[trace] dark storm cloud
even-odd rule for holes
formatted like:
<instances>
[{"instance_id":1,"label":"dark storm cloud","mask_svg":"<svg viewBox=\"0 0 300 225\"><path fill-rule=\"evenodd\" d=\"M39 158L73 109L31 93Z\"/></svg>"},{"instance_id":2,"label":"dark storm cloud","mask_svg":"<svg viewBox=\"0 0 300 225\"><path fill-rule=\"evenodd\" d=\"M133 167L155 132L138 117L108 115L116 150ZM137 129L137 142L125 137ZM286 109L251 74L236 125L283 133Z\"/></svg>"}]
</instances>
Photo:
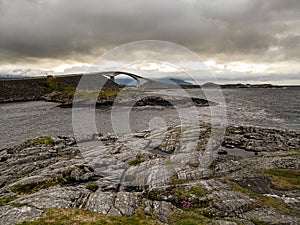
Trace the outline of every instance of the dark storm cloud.
<instances>
[{"instance_id":1,"label":"dark storm cloud","mask_svg":"<svg viewBox=\"0 0 300 225\"><path fill-rule=\"evenodd\" d=\"M78 59L83 56L90 55L91 57L101 54L106 50L121 44L133 41L147 39L155 39L175 42L191 49L202 55L225 54L227 59L246 56L252 60L274 57L291 60L299 59L299 53L295 50L299 43L299 26L299 18L300 4L298 0L269 0L265 1L251 0L230 0L198 1L186 0L178 1L168 0L160 1L156 0L148 1L134 0L128 1L106 0L102 1L58 0L45 1L41 0L0 0L0 58L1 62L23 60L30 57L41 58Z\"/></svg>"}]
</instances>

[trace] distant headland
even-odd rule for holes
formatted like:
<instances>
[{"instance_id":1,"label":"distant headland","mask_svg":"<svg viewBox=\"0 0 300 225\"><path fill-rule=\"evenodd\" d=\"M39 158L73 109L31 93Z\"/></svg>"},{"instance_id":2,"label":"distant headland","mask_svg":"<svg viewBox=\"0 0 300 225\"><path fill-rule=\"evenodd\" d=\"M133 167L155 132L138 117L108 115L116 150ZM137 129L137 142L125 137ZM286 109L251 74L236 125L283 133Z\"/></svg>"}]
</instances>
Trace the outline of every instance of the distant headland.
<instances>
[{"instance_id":1,"label":"distant headland","mask_svg":"<svg viewBox=\"0 0 300 225\"><path fill-rule=\"evenodd\" d=\"M183 85L182 84L183 88L214 88L218 87L225 88L281 88L285 86L274 85L270 84L244 84L240 83L234 84L216 84L211 82L207 82L202 85Z\"/></svg>"},{"instance_id":2,"label":"distant headland","mask_svg":"<svg viewBox=\"0 0 300 225\"><path fill-rule=\"evenodd\" d=\"M72 74L68 75L52 76L52 75L36 77L13 76L1 75L0 78L0 103L11 102L41 100L45 100L44 96L48 89L49 92L49 82L57 82L60 87L71 87L74 89L78 84L83 75L84 74ZM202 85L195 85L181 79L164 79L152 80L133 74L129 74L136 82L136 87L142 90L161 89L168 89L181 88L185 89L198 88L215 88L219 87L223 89L250 88L280 88L291 87L289 86L283 86L268 84L217 84L210 82L205 83ZM111 76L108 72L88 74L93 81L94 85L93 90L98 90L97 84L103 90L118 90L125 86L124 85L116 83L114 78L116 75L122 74L122 71L114 71ZM146 81L142 84L140 81L142 80ZM165 82L165 80L169 80L171 82ZM99 79L100 76L104 79Z\"/></svg>"}]
</instances>

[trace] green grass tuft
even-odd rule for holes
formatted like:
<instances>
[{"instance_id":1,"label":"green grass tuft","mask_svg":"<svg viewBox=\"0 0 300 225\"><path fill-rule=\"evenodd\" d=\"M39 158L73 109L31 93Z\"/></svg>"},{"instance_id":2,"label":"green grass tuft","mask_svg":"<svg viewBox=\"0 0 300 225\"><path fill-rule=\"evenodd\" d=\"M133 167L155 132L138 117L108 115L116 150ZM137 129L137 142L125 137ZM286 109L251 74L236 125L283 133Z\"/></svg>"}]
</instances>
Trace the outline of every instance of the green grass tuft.
<instances>
[{"instance_id":1,"label":"green grass tuft","mask_svg":"<svg viewBox=\"0 0 300 225\"><path fill-rule=\"evenodd\" d=\"M189 189L185 189L184 187L178 186L173 186L168 192L172 197L168 200L166 200L170 202L177 207L182 209L186 209L186 207L183 207L183 202L186 201L192 203L192 206L189 208L200 208L207 207L209 203L209 201L203 201L198 198L200 198L205 195L205 191L199 187L192 187ZM159 191L152 190L147 193L147 198L151 200L161 201L163 200L162 193L159 193Z\"/></svg>"},{"instance_id":2,"label":"green grass tuft","mask_svg":"<svg viewBox=\"0 0 300 225\"><path fill-rule=\"evenodd\" d=\"M158 192L154 191L149 191L147 194L147 198L154 201L163 201L163 199L159 194Z\"/></svg>"},{"instance_id":3,"label":"green grass tuft","mask_svg":"<svg viewBox=\"0 0 300 225\"><path fill-rule=\"evenodd\" d=\"M39 220L30 222L24 222L20 225L99 225L103 224L120 225L140 225L138 224L147 225L152 225L157 224L143 214L139 213L131 217L124 217L110 216L94 212L92 212L82 209L50 209L45 212Z\"/></svg>"},{"instance_id":4,"label":"green grass tuft","mask_svg":"<svg viewBox=\"0 0 300 225\"><path fill-rule=\"evenodd\" d=\"M137 154L135 159L127 163L129 164L127 165L134 166L141 164L141 163L145 161L142 159L142 155L138 154Z\"/></svg>"},{"instance_id":5,"label":"green grass tuft","mask_svg":"<svg viewBox=\"0 0 300 225\"><path fill-rule=\"evenodd\" d=\"M279 169L275 170L262 170L261 172L271 177L272 181L273 188L281 190L289 190L300 189L300 172L299 170L283 169Z\"/></svg>"},{"instance_id":6,"label":"green grass tuft","mask_svg":"<svg viewBox=\"0 0 300 225\"><path fill-rule=\"evenodd\" d=\"M202 225L206 224L204 219L203 216L201 216L192 212L182 211L184 212L178 212L174 213L170 216L169 223L171 225L194 225L198 224Z\"/></svg>"},{"instance_id":7,"label":"green grass tuft","mask_svg":"<svg viewBox=\"0 0 300 225\"><path fill-rule=\"evenodd\" d=\"M94 183L90 183L86 185L86 187L89 191L90 190L94 192L97 191L99 187L98 186L98 185Z\"/></svg>"},{"instance_id":8,"label":"green grass tuft","mask_svg":"<svg viewBox=\"0 0 300 225\"><path fill-rule=\"evenodd\" d=\"M168 224L175 225L194 225L198 224L202 225L209 224L216 224L211 222L214 220L216 220L215 219L209 211L204 209L192 209L194 210L190 210L176 211L171 214L170 213Z\"/></svg>"},{"instance_id":9,"label":"green grass tuft","mask_svg":"<svg viewBox=\"0 0 300 225\"><path fill-rule=\"evenodd\" d=\"M195 196L199 198L204 196L205 194L205 192L202 188L198 187L191 187L191 193L195 195Z\"/></svg>"},{"instance_id":10,"label":"green grass tuft","mask_svg":"<svg viewBox=\"0 0 300 225\"><path fill-rule=\"evenodd\" d=\"M8 196L0 198L0 206L3 206L12 201L16 199L18 197L14 196Z\"/></svg>"},{"instance_id":11,"label":"green grass tuft","mask_svg":"<svg viewBox=\"0 0 300 225\"><path fill-rule=\"evenodd\" d=\"M30 146L33 145L52 145L54 142L55 141L51 138L53 137L47 136L43 137L40 137L29 140L25 142L23 147L25 148Z\"/></svg>"},{"instance_id":12,"label":"green grass tuft","mask_svg":"<svg viewBox=\"0 0 300 225\"><path fill-rule=\"evenodd\" d=\"M249 221L256 225L267 225L270 224L259 220L255 218L251 218L250 220L249 218Z\"/></svg>"},{"instance_id":13,"label":"green grass tuft","mask_svg":"<svg viewBox=\"0 0 300 225\"><path fill-rule=\"evenodd\" d=\"M14 193L22 195L27 194L31 194L38 191L42 189L45 189L49 187L59 185L63 185L63 182L61 178L51 178L43 182L33 183L21 185L16 185L12 187L11 188L11 189Z\"/></svg>"},{"instance_id":14,"label":"green grass tuft","mask_svg":"<svg viewBox=\"0 0 300 225\"><path fill-rule=\"evenodd\" d=\"M283 212L290 213L295 213L300 214L297 211L290 209L288 205L282 201L278 200L274 198L257 193L251 191L247 189L241 187L237 184L233 182L229 181L228 180L228 184L230 184L233 188L233 190L239 192L249 195L253 195L257 197L259 199L254 202L250 203L249 205L245 206L245 209L250 210L256 208L271 208L276 209Z\"/></svg>"}]
</instances>

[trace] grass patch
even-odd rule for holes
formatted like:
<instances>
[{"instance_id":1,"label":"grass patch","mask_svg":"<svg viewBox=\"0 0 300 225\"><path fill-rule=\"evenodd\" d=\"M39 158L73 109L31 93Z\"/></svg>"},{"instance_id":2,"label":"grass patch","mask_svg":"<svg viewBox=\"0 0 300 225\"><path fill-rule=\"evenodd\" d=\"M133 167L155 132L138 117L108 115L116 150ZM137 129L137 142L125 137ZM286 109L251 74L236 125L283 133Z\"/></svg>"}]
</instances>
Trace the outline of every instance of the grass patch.
<instances>
[{"instance_id":1,"label":"grass patch","mask_svg":"<svg viewBox=\"0 0 300 225\"><path fill-rule=\"evenodd\" d=\"M201 215L192 211L184 211L180 212L175 212L170 215L169 219L168 224L173 225L191 225L198 224L203 225L208 224L205 222L205 218Z\"/></svg>"},{"instance_id":2,"label":"grass patch","mask_svg":"<svg viewBox=\"0 0 300 225\"><path fill-rule=\"evenodd\" d=\"M54 92L63 92L66 98L68 96L73 96L75 91L75 87L70 85L66 86L67 85L63 85L61 80L55 77L51 77L47 78L45 87L42 94L44 95L47 94Z\"/></svg>"},{"instance_id":3,"label":"grass patch","mask_svg":"<svg viewBox=\"0 0 300 225\"><path fill-rule=\"evenodd\" d=\"M255 195L260 195L260 194L253 192L247 189L243 188L236 183L231 181L227 181L228 184L233 187L233 191L239 192L247 195L253 195L257 196Z\"/></svg>"},{"instance_id":4,"label":"grass patch","mask_svg":"<svg viewBox=\"0 0 300 225\"><path fill-rule=\"evenodd\" d=\"M127 163L129 164L127 165L134 166L141 164L141 163L145 161L142 159L142 155L141 154L137 154L135 159Z\"/></svg>"},{"instance_id":5,"label":"grass patch","mask_svg":"<svg viewBox=\"0 0 300 225\"><path fill-rule=\"evenodd\" d=\"M62 84L61 80L60 80L57 78L53 77L49 77L48 79L47 77L45 88L43 92L43 94L47 94L52 92L54 91L58 91Z\"/></svg>"},{"instance_id":6,"label":"grass patch","mask_svg":"<svg viewBox=\"0 0 300 225\"><path fill-rule=\"evenodd\" d=\"M298 170L283 169L279 169L277 170L262 170L261 172L271 177L272 183L274 189L284 190L288 190L299 189L300 187L300 171Z\"/></svg>"},{"instance_id":7,"label":"grass patch","mask_svg":"<svg viewBox=\"0 0 300 225\"><path fill-rule=\"evenodd\" d=\"M198 187L191 187L191 193L195 195L196 197L200 197L199 198L204 196L205 194L205 192L202 188Z\"/></svg>"},{"instance_id":8,"label":"grass patch","mask_svg":"<svg viewBox=\"0 0 300 225\"><path fill-rule=\"evenodd\" d=\"M101 90L99 93L99 97L106 98L108 99L117 97L117 96L120 92L117 90Z\"/></svg>"},{"instance_id":9,"label":"grass patch","mask_svg":"<svg viewBox=\"0 0 300 225\"><path fill-rule=\"evenodd\" d=\"M41 144L50 145L54 143L53 139L51 138L53 137L46 136L48 137L44 137L36 138L32 140L33 144Z\"/></svg>"},{"instance_id":10,"label":"grass patch","mask_svg":"<svg viewBox=\"0 0 300 225\"><path fill-rule=\"evenodd\" d=\"M163 199L159 194L158 192L154 191L149 191L147 194L147 198L154 201L163 201Z\"/></svg>"},{"instance_id":11,"label":"grass patch","mask_svg":"<svg viewBox=\"0 0 300 225\"><path fill-rule=\"evenodd\" d=\"M43 95L49 94L55 92L59 93L60 97L60 98L67 99L71 99L75 96L81 99L94 99L98 97L99 98L108 100L110 99L114 99L120 92L117 90L76 90L76 87L71 85L63 85L62 81L55 77L49 77L51 78L47 78L45 88L43 92Z\"/></svg>"},{"instance_id":12,"label":"grass patch","mask_svg":"<svg viewBox=\"0 0 300 225\"><path fill-rule=\"evenodd\" d=\"M180 180L175 177L172 177L170 183L172 187L170 191L173 197L171 201L171 203L177 207L182 208L183 206L182 201L187 201L191 203L193 208L201 208L205 207L210 203L206 201L204 202L199 200L199 198L200 198L206 194L204 190L202 188L198 187L191 187L190 189L186 189L180 185L191 182L190 180Z\"/></svg>"},{"instance_id":13,"label":"grass patch","mask_svg":"<svg viewBox=\"0 0 300 225\"><path fill-rule=\"evenodd\" d=\"M12 202L14 203L10 203L8 204L14 207L19 207L26 206L29 204L27 203L20 203Z\"/></svg>"},{"instance_id":14,"label":"grass patch","mask_svg":"<svg viewBox=\"0 0 300 225\"><path fill-rule=\"evenodd\" d=\"M247 206L249 209L260 208L274 208L279 210L283 212L289 213L293 213L294 211L290 209L289 209L287 204L274 198L267 196L261 195L260 194L259 199Z\"/></svg>"},{"instance_id":15,"label":"grass patch","mask_svg":"<svg viewBox=\"0 0 300 225\"><path fill-rule=\"evenodd\" d=\"M174 205L181 208L183 207L182 203L183 201L187 201L191 203L192 205L192 207L194 207L196 206L196 202L191 199L191 193L190 191L178 188L173 188L171 192L173 196L172 203Z\"/></svg>"},{"instance_id":16,"label":"grass patch","mask_svg":"<svg viewBox=\"0 0 300 225\"><path fill-rule=\"evenodd\" d=\"M98 185L94 183L89 183L91 184L87 184L86 187L87 189L93 191L93 192L97 191L99 187L98 186Z\"/></svg>"},{"instance_id":17,"label":"grass patch","mask_svg":"<svg viewBox=\"0 0 300 225\"><path fill-rule=\"evenodd\" d=\"M193 209L191 210L176 211L171 214L170 213L168 224L175 225L190 225L199 224L203 225L210 224L217 224L212 222L216 219L211 212L206 209Z\"/></svg>"},{"instance_id":18,"label":"grass patch","mask_svg":"<svg viewBox=\"0 0 300 225\"><path fill-rule=\"evenodd\" d=\"M299 214L300 213L294 210L288 208L290 207L285 203L284 202L271 197L267 196L257 193L251 191L247 189L241 187L237 184L233 182L229 181L227 182L232 186L234 191L240 192L245 194L255 196L259 198L254 202L253 202L246 206L245 207L244 205L245 209L250 210L256 208L273 208L279 210L283 212L290 213L295 213Z\"/></svg>"},{"instance_id":19,"label":"grass patch","mask_svg":"<svg viewBox=\"0 0 300 225\"><path fill-rule=\"evenodd\" d=\"M78 90L75 92L74 90L74 94L77 98L84 99L94 99L98 97L99 93L99 91L95 90Z\"/></svg>"},{"instance_id":20,"label":"grass patch","mask_svg":"<svg viewBox=\"0 0 300 225\"><path fill-rule=\"evenodd\" d=\"M185 184L191 182L191 180L182 180L175 177L171 177L170 184L170 185L174 186L174 188L178 185Z\"/></svg>"},{"instance_id":21,"label":"grass patch","mask_svg":"<svg viewBox=\"0 0 300 225\"><path fill-rule=\"evenodd\" d=\"M33 183L25 184L21 184L15 185L9 189L19 195L31 194L43 189L46 189L52 186L60 185L63 186L69 184L73 182L81 182L76 180L71 176L71 173L77 169L84 169L86 165L76 165L78 166L71 167L62 173L62 177L59 177L51 178L45 181ZM98 189L98 185L94 183L88 183L90 184L86 184L86 188L92 191L96 191ZM9 200L11 199L0 199L0 207L2 203L4 205L8 202L13 200L15 199Z\"/></svg>"},{"instance_id":22,"label":"grass patch","mask_svg":"<svg viewBox=\"0 0 300 225\"><path fill-rule=\"evenodd\" d=\"M84 99L94 99L98 97L102 99L107 99L105 100L114 99L120 92L117 90L75 90L77 91L73 93L77 96L76 97Z\"/></svg>"},{"instance_id":23,"label":"grass patch","mask_svg":"<svg viewBox=\"0 0 300 225\"><path fill-rule=\"evenodd\" d=\"M255 218L251 218L250 220L249 218L249 221L256 225L268 225L270 224L259 220Z\"/></svg>"},{"instance_id":24,"label":"grass patch","mask_svg":"<svg viewBox=\"0 0 300 225\"><path fill-rule=\"evenodd\" d=\"M63 156L69 159L73 159L78 156L80 155L78 154L74 153L76 154L73 153L65 156Z\"/></svg>"},{"instance_id":25,"label":"grass patch","mask_svg":"<svg viewBox=\"0 0 300 225\"><path fill-rule=\"evenodd\" d=\"M51 136L47 136L43 137L40 137L29 140L24 143L22 147L24 148L28 147L32 145L51 145L55 142L54 141Z\"/></svg>"},{"instance_id":26,"label":"grass patch","mask_svg":"<svg viewBox=\"0 0 300 225\"><path fill-rule=\"evenodd\" d=\"M300 150L296 151L298 150L295 151L281 152L274 154L276 155L284 157L293 156L297 156L295 157L300 156Z\"/></svg>"},{"instance_id":27,"label":"grass patch","mask_svg":"<svg viewBox=\"0 0 300 225\"><path fill-rule=\"evenodd\" d=\"M12 191L17 194L22 195L27 194L31 194L38 191L42 189L45 189L49 187L59 185L63 185L63 180L60 178L51 178L43 182L33 183L22 185L16 185L11 188Z\"/></svg>"},{"instance_id":28,"label":"grass patch","mask_svg":"<svg viewBox=\"0 0 300 225\"><path fill-rule=\"evenodd\" d=\"M14 196L8 196L0 198L0 206L3 206L12 201L16 199L18 197Z\"/></svg>"},{"instance_id":29,"label":"grass patch","mask_svg":"<svg viewBox=\"0 0 300 225\"><path fill-rule=\"evenodd\" d=\"M204 143L204 142L199 140L198 142L197 140L196 149L197 151L204 150L206 148L207 144L208 143Z\"/></svg>"},{"instance_id":30,"label":"grass patch","mask_svg":"<svg viewBox=\"0 0 300 225\"><path fill-rule=\"evenodd\" d=\"M171 201L172 204L179 208L185 208L185 206L183 204L184 201L190 202L192 204L191 207L192 208L204 208L209 206L210 201L208 200L203 201L202 199L201 201L190 194L192 193L188 191L181 191L174 194L174 197Z\"/></svg>"},{"instance_id":31,"label":"grass patch","mask_svg":"<svg viewBox=\"0 0 300 225\"><path fill-rule=\"evenodd\" d=\"M143 214L139 213L131 217L124 217L110 216L94 212L92 212L82 209L50 209L45 212L39 220L30 222L24 222L20 225L98 225L102 224L123 225L136 225L140 224L147 225L152 225L157 224Z\"/></svg>"},{"instance_id":32,"label":"grass patch","mask_svg":"<svg viewBox=\"0 0 300 225\"><path fill-rule=\"evenodd\" d=\"M62 98L71 99L74 97L75 91L75 87L71 86L64 86L66 87L62 87L57 90L56 91L56 92L60 92L62 93L61 96Z\"/></svg>"},{"instance_id":33,"label":"grass patch","mask_svg":"<svg viewBox=\"0 0 300 225\"><path fill-rule=\"evenodd\" d=\"M203 216L208 218L213 219L214 217L211 211L206 209L202 211L202 214Z\"/></svg>"},{"instance_id":34,"label":"grass patch","mask_svg":"<svg viewBox=\"0 0 300 225\"><path fill-rule=\"evenodd\" d=\"M168 190L168 195L172 196L167 200L163 198L164 193L160 193L159 191L152 190L147 193L147 198L151 200L160 201L161 201L165 200L170 202L177 207L182 209L186 209L190 208L191 209L207 207L209 203L209 201L203 201L198 198L200 198L205 195L205 192L199 187L191 187L190 189L186 189L183 187L177 186L175 186ZM191 203L191 206L186 207L183 203L183 202L187 202Z\"/></svg>"}]
</instances>

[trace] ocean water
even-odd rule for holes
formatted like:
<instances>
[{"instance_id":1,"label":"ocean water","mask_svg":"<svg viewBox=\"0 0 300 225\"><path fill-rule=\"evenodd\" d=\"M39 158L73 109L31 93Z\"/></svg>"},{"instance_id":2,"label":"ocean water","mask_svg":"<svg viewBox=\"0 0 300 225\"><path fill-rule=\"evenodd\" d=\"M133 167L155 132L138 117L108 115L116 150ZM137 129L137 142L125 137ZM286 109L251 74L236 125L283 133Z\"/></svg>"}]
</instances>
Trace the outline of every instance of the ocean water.
<instances>
[{"instance_id":1,"label":"ocean water","mask_svg":"<svg viewBox=\"0 0 300 225\"><path fill-rule=\"evenodd\" d=\"M126 132L135 132L141 130L146 130L166 125L174 125L188 122L211 122L213 117L217 122L229 124L245 125L267 127L281 129L300 130L300 87L292 87L284 89L224 89L216 94L214 90L208 91L209 99L219 102L219 106L207 107L196 108L182 107L168 108L154 107L156 108L146 107L135 109L120 107L115 107L113 114L109 109L101 110L99 109L87 111L86 118L92 118L95 112L95 123L98 132L114 132L121 133L119 128L123 126L127 127ZM12 146L34 137L49 135L73 135L72 116L72 109L64 109L57 107L57 103L46 102L42 101L33 101L31 102L10 103L0 104L0 113L1 117L0 124L0 148ZM205 94L201 91L193 89L185 90L188 96L201 97L205 97ZM177 90L161 90L160 93L171 95L181 95ZM129 117L122 118L125 113Z\"/></svg>"}]
</instances>

